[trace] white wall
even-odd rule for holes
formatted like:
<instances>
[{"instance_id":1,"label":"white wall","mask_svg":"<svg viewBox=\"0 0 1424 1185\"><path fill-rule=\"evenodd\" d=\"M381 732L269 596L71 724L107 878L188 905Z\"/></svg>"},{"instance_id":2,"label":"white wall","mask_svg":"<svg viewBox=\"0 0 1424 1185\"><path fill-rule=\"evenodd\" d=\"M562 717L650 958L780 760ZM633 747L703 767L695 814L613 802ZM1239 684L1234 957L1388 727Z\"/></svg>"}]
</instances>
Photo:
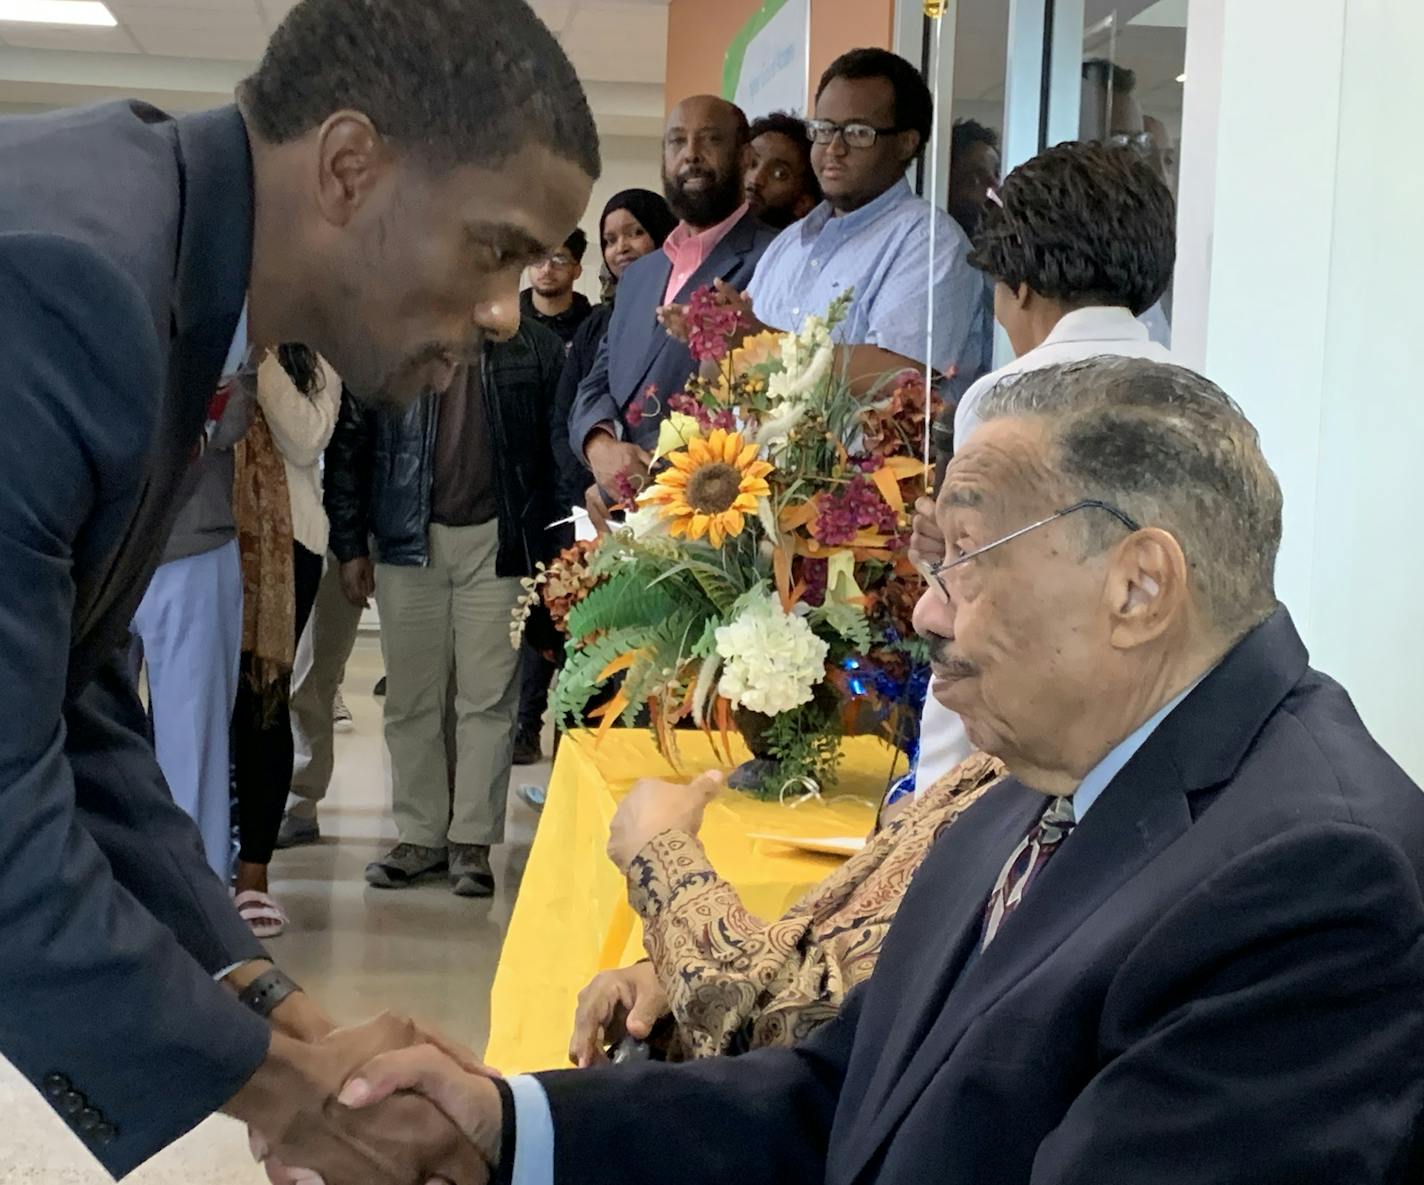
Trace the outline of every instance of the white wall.
<instances>
[{"instance_id":1,"label":"white wall","mask_svg":"<svg viewBox=\"0 0 1424 1185\"><path fill-rule=\"evenodd\" d=\"M1279 593L1294 613L1317 665L1345 684L1377 738L1417 778L1424 779L1424 632L1420 462L1424 455L1424 324L1417 295L1424 269L1424 166L1412 148L1418 112L1424 109L1424 76L1416 57L1424 39L1424 6L1416 0L1192 0L1185 136L1216 135L1215 167L1187 146L1183 164L1181 250L1176 306L1178 345L1241 403L1257 425L1286 494L1286 535L1278 573Z\"/></svg>"},{"instance_id":2,"label":"white wall","mask_svg":"<svg viewBox=\"0 0 1424 1185\"><path fill-rule=\"evenodd\" d=\"M595 304L600 296L598 275L601 262L599 239L599 219L605 203L615 194L627 188L645 188L661 194L661 137L604 136L600 138L604 174L595 186L585 215L580 225L588 236L590 245L584 260L584 274L577 286Z\"/></svg>"}]
</instances>

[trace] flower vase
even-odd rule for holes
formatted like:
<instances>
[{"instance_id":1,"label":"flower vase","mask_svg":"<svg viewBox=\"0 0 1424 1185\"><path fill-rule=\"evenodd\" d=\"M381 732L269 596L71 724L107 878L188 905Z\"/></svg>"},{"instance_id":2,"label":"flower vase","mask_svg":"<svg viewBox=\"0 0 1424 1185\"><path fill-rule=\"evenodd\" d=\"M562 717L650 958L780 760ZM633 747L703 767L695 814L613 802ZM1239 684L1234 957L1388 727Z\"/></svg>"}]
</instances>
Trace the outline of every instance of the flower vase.
<instances>
[{"instance_id":1,"label":"flower vase","mask_svg":"<svg viewBox=\"0 0 1424 1185\"><path fill-rule=\"evenodd\" d=\"M808 788L804 782L804 766L795 771L783 768L783 762L772 753L771 736L773 726L779 718L746 708L735 708L731 717L753 758L738 766L728 775L727 785L733 789L766 799L776 799L789 783L794 783L791 788L802 793ZM839 733L840 695L828 681L815 686L812 702L793 710L815 720L814 729L818 734Z\"/></svg>"},{"instance_id":2,"label":"flower vase","mask_svg":"<svg viewBox=\"0 0 1424 1185\"><path fill-rule=\"evenodd\" d=\"M733 711L732 718L747 747L752 754L752 759L738 766L728 775L727 785L733 789L748 793L761 793L764 787L775 782L779 763L772 755L766 739L775 718L750 709L738 708Z\"/></svg>"}]
</instances>

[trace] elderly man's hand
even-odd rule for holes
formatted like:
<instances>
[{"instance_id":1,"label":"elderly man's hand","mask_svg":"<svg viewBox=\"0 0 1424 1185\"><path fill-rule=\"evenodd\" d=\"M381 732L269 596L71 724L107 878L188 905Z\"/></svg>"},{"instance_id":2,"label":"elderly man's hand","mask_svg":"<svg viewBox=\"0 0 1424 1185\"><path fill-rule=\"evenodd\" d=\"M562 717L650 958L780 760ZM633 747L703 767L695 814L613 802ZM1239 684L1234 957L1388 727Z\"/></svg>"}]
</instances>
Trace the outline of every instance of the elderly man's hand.
<instances>
[{"instance_id":1,"label":"elderly man's hand","mask_svg":"<svg viewBox=\"0 0 1424 1185\"><path fill-rule=\"evenodd\" d=\"M916 500L910 549L913 558L925 564L935 564L944 560L947 551L945 537L935 518L935 500L928 496L922 496Z\"/></svg>"},{"instance_id":2,"label":"elderly man's hand","mask_svg":"<svg viewBox=\"0 0 1424 1185\"><path fill-rule=\"evenodd\" d=\"M305 1044L275 1033L268 1059L225 1111L249 1125L254 1155L263 1161L271 1180L279 1184L319 1180L329 1185L422 1185L436 1179L456 1185L481 1185L488 1180L488 1165L439 1108L409 1096L392 1099L376 1111L357 1117L332 1102L352 1073L382 1054L436 1042L443 1055L470 1075L490 1074L468 1050L431 1034L405 1018L386 1015L358 1027L337 1030L318 1041Z\"/></svg>"},{"instance_id":3,"label":"elderly man's hand","mask_svg":"<svg viewBox=\"0 0 1424 1185\"><path fill-rule=\"evenodd\" d=\"M646 1039L660 1018L670 1011L669 1001L651 962L643 961L632 966L600 973L580 992L569 1052L570 1061L581 1069L607 1061L606 1046L621 1040L625 1034L641 1041Z\"/></svg>"},{"instance_id":4,"label":"elderly man's hand","mask_svg":"<svg viewBox=\"0 0 1424 1185\"><path fill-rule=\"evenodd\" d=\"M723 790L724 776L720 771L709 771L687 785L650 778L639 781L621 803L612 821L608 846L609 857L625 875L633 860L652 838L669 831L680 830L694 835L700 830L706 805Z\"/></svg>"}]
</instances>

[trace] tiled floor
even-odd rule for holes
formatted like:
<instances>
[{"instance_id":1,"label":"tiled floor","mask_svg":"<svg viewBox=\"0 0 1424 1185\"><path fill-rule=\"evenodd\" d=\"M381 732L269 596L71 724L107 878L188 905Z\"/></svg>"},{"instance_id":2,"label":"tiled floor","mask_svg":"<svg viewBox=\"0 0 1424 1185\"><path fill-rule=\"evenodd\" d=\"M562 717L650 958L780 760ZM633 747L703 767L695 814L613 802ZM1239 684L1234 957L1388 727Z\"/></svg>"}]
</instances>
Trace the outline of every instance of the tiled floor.
<instances>
[{"instance_id":1,"label":"tiled floor","mask_svg":"<svg viewBox=\"0 0 1424 1185\"><path fill-rule=\"evenodd\" d=\"M274 889L293 918L292 930L270 945L279 962L337 1018L359 1020L388 1007L400 1008L480 1050L487 1038L489 989L536 818L511 792L508 843L493 858L499 888L492 902L458 900L439 884L385 894L364 886L363 866L395 838L388 810L388 764L381 736L380 704L369 694L382 669L375 641L362 637L348 667L345 696L356 720L356 732L337 736L338 763L330 797L322 815L323 841L317 846L278 854L273 866ZM98 1185L109 1178L21 1078L0 1059L0 1111L5 1117L0 1145L0 1182L42 1182L46 1185ZM221 1117L212 1119L129 1178L137 1185L259 1185L266 1177L251 1163L241 1128ZM548 765L515 769L514 783L547 781Z\"/></svg>"}]
</instances>

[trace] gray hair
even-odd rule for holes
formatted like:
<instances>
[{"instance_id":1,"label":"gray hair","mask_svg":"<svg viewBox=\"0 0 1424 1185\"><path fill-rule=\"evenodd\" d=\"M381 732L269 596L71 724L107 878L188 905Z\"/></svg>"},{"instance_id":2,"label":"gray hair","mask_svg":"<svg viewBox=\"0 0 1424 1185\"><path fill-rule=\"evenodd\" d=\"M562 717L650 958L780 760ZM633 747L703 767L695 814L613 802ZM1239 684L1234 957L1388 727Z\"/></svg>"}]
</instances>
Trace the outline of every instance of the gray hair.
<instances>
[{"instance_id":1,"label":"gray hair","mask_svg":"<svg viewBox=\"0 0 1424 1185\"><path fill-rule=\"evenodd\" d=\"M1278 481L1261 452L1258 434L1236 403L1212 382L1187 369L1138 359L1102 357L1031 371L999 384L982 403L983 419L1030 417L1047 421L1054 452L1049 463L1063 481L1068 499L1095 498L1110 502L1146 527L1159 527L1176 537L1185 555L1192 585L1207 618L1231 638L1244 634L1277 608L1274 575L1282 528L1282 496ZM1107 547L1121 532L1106 516L1090 515L1083 518L1095 547Z\"/></svg>"}]
</instances>

